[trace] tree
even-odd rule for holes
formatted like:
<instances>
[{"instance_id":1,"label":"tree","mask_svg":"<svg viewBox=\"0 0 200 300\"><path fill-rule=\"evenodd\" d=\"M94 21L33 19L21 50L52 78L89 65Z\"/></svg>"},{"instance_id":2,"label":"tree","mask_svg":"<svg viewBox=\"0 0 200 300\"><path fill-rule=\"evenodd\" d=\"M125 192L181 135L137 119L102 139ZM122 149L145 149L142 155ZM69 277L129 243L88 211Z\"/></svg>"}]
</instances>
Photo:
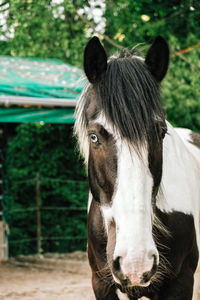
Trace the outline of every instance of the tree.
<instances>
[{"instance_id":1,"label":"tree","mask_svg":"<svg viewBox=\"0 0 200 300\"><path fill-rule=\"evenodd\" d=\"M195 131L200 132L200 87L199 83L200 61L200 47L195 47L183 55L176 55L178 56L171 55L171 61L168 73L166 78L163 83L162 95L164 108L165 107L167 118L174 126L190 128ZM178 42L175 37L171 37L169 42L171 46L171 52L175 53L178 47ZM196 37L191 33L188 37L188 44L190 45L196 41Z\"/></svg>"},{"instance_id":2,"label":"tree","mask_svg":"<svg viewBox=\"0 0 200 300\"><path fill-rule=\"evenodd\" d=\"M82 61L82 53L87 40L85 33L88 25L83 23L83 21L78 17L77 10L87 4L87 1L80 0L76 1L65 0L62 2L47 0L34 1L32 0L22 1L14 0L5 2L8 4L6 9L7 13L6 24L6 30L1 27L1 36L4 41L0 43L1 54L20 56L48 58L57 58L72 64L80 66Z\"/></svg>"},{"instance_id":3,"label":"tree","mask_svg":"<svg viewBox=\"0 0 200 300\"><path fill-rule=\"evenodd\" d=\"M200 6L197 1L183 0L185 1L179 0L168 1L156 0L151 1L149 0L136 1L118 0L106 0L106 8L104 16L106 20L106 27L105 34L109 36L110 38L115 40L124 47L132 47L138 43L150 43L155 36L160 35L169 40L170 36L175 36L182 48L187 47L188 45L187 37L192 33L198 39L200 39L200 34L199 30L200 24ZM114 49L110 45L106 44L106 45L112 53Z\"/></svg>"}]
</instances>

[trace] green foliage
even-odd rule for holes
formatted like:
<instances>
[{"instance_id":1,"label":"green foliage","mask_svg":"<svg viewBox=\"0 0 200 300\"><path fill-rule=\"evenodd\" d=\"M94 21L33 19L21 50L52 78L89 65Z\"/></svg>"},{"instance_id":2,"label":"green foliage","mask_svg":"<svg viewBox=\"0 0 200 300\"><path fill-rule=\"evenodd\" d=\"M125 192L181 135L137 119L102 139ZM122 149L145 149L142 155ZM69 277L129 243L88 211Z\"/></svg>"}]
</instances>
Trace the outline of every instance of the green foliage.
<instances>
[{"instance_id":1,"label":"green foliage","mask_svg":"<svg viewBox=\"0 0 200 300\"><path fill-rule=\"evenodd\" d=\"M17 127L17 134L8 144L7 152L9 213L8 218L11 231L9 241L36 238L36 217L34 212L10 213L15 209L22 209L35 206L35 181L36 171L40 174L41 203L42 207L48 206L69 207L70 211L52 210L42 210L42 236L48 238L43 243L43 251L67 251L84 247L81 238L86 238L86 216L81 210L73 211L74 206L81 207L86 206L87 196L87 187L84 168L82 164L78 163L78 157L74 153L74 141L71 135L71 128L67 126L41 126L37 124L29 125L25 124ZM105 24L105 31L103 35L99 35L109 55L115 52L121 47L127 47L131 48L141 42L140 48L145 52L148 46L157 35L163 35L169 43L171 52L171 61L168 74L162 85L162 98L168 120L175 126L187 127L200 132L200 87L199 83L200 57L200 47L196 47L184 54L174 57L174 53L200 42L200 6L198 0L174 0L170 1L154 0L131 1L127 0L105 0L106 7L104 12ZM88 16L86 9L80 15L80 9L90 7L89 0L65 0L61 1L45 0L36 1L32 0L8 0L0 3L1 11L7 11L6 26L0 26L0 33L1 37L0 46L1 55L25 56L30 57L57 58L77 66L82 66L83 49L90 35L95 33L96 24L92 16ZM30 243L10 243L12 255L31 253L36 251L36 241L34 240ZM74 240L66 239L70 236L74 236ZM65 241L61 241L62 236L66 237ZM57 240L52 238L56 236Z\"/></svg>"},{"instance_id":2,"label":"green foliage","mask_svg":"<svg viewBox=\"0 0 200 300\"><path fill-rule=\"evenodd\" d=\"M166 78L163 83L162 92L163 104L166 110L167 118L174 126L190 128L195 131L200 132L200 87L199 82L200 60L200 47L196 47L185 54L174 57L172 55L168 74ZM169 42L171 46L172 53L175 53L180 47L176 38L172 36ZM190 45L196 43L195 37L190 35L187 40L192 39L188 44Z\"/></svg>"},{"instance_id":3,"label":"green foliage","mask_svg":"<svg viewBox=\"0 0 200 300\"><path fill-rule=\"evenodd\" d=\"M6 22L7 28L6 32L1 29L0 32L5 41L0 43L1 56L3 54L15 56L28 57L57 58L72 64L80 66L82 59L82 52L86 42L85 31L85 26L82 21L78 19L76 12L77 8L83 7L83 4L87 6L87 1L74 1L66 0L59 4L54 1L46 0L35 1L31 0L25 1L11 0L6 2L9 3L8 16ZM10 36L8 39L8 32Z\"/></svg>"},{"instance_id":4,"label":"green foliage","mask_svg":"<svg viewBox=\"0 0 200 300\"><path fill-rule=\"evenodd\" d=\"M106 19L106 28L105 33L112 39L116 40L122 47L132 47L138 43L150 43L155 36L160 35L168 39L172 36L176 36L182 48L189 46L187 38L189 34L193 33L198 41L200 38L200 34L199 30L200 24L200 7L197 1L181 0L164 1L160 0L145 0L139 1L115 0L106 0L106 10L104 15ZM116 50L106 42L105 44L110 53Z\"/></svg>"},{"instance_id":5,"label":"green foliage","mask_svg":"<svg viewBox=\"0 0 200 300\"><path fill-rule=\"evenodd\" d=\"M9 205L8 216L8 221L10 228L10 254L15 255L32 253L36 252L36 211L29 211L29 208L35 208L36 196L36 173L39 172L40 180L40 188L41 208L41 216L42 230L41 234L44 239L42 247L44 252L57 251L64 252L79 249L85 249L86 243L86 209L82 210L87 204L88 189L85 176L85 169L75 150L75 143L72 133L72 127L67 125L54 125L22 124L17 127L17 135L8 143L7 150L8 193L8 201ZM66 207L69 210L63 210L62 207ZM31 241L28 239L35 239Z\"/></svg>"}]
</instances>

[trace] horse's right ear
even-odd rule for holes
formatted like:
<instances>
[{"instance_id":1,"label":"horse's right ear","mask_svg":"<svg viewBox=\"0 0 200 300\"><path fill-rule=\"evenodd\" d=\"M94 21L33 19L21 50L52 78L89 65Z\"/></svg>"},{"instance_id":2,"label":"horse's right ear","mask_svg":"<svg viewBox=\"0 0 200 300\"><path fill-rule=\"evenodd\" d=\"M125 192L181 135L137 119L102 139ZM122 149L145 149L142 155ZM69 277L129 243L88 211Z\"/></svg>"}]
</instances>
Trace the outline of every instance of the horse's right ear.
<instances>
[{"instance_id":1,"label":"horse's right ear","mask_svg":"<svg viewBox=\"0 0 200 300\"><path fill-rule=\"evenodd\" d=\"M105 51L98 38L97 37L93 37L88 43L85 49L84 54L84 70L87 77L90 82L94 84L99 82L105 74L107 67L107 56Z\"/></svg>"}]
</instances>

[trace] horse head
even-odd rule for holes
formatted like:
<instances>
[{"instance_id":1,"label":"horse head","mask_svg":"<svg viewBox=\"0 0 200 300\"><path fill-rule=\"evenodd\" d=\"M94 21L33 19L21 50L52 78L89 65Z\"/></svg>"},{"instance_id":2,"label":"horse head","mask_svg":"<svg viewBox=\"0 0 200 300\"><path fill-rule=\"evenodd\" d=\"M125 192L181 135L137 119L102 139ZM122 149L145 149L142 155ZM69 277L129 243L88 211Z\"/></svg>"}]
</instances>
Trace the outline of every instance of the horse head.
<instances>
[{"instance_id":1,"label":"horse head","mask_svg":"<svg viewBox=\"0 0 200 300\"><path fill-rule=\"evenodd\" d=\"M89 82L83 94L82 99L77 109L77 115L76 130L79 137L79 142L88 167L89 186L93 199L98 205L102 214L104 230L107 238L107 244L106 249L108 262L114 281L123 286L148 286L156 272L159 262L159 253L157 248L153 231L153 224L156 224L156 197L159 190L162 174L162 157L163 139L167 131L164 114L160 103L159 86L167 71L169 58L169 51L168 46L164 39L159 36L150 47L145 58L138 56L137 50L129 51L124 51L108 60L104 49L97 37L92 38L86 47L84 55L84 70Z\"/></svg>"}]
</instances>

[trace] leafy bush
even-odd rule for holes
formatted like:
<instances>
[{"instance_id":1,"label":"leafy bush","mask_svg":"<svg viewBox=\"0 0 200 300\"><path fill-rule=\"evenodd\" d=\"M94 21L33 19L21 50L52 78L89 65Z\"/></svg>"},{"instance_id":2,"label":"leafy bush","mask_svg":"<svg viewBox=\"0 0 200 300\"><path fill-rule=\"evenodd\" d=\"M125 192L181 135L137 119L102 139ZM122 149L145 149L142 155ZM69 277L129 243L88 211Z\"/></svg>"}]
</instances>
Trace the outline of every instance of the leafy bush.
<instances>
[{"instance_id":1,"label":"leafy bush","mask_svg":"<svg viewBox=\"0 0 200 300\"><path fill-rule=\"evenodd\" d=\"M21 124L16 129L17 133L15 137L9 141L7 148L8 198L8 219L10 230L9 240L10 242L10 255L28 254L36 252L36 210L28 210L36 207L36 173L39 171L41 211L41 235L44 239L42 243L42 249L46 252L63 252L86 248L86 214L87 198L88 190L83 163L79 159L77 151L75 151L75 141L72 135L72 127L67 125L55 125Z\"/></svg>"},{"instance_id":2,"label":"leafy bush","mask_svg":"<svg viewBox=\"0 0 200 300\"><path fill-rule=\"evenodd\" d=\"M175 56L177 57L172 56L171 59L168 75L167 76L163 83L162 92L163 104L166 110L167 119L175 126L190 128L195 131L200 132L200 86L199 82L200 58L200 47L195 47L183 55ZM181 49L176 38L172 36L169 42L171 46L171 53L175 53L177 51ZM188 45L193 45L197 42L196 38L192 34L188 38Z\"/></svg>"}]
</instances>

